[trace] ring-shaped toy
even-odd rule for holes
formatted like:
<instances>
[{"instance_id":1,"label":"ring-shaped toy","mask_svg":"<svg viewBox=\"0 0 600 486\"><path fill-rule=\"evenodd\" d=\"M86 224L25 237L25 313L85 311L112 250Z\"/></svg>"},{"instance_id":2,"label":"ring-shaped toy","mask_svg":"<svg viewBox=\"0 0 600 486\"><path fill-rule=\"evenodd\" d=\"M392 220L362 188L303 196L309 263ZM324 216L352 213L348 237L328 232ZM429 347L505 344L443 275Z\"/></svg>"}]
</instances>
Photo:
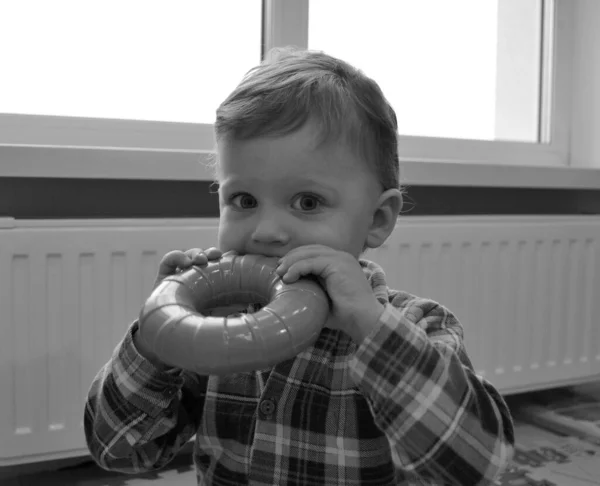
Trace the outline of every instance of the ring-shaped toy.
<instances>
[{"instance_id":1,"label":"ring-shaped toy","mask_svg":"<svg viewBox=\"0 0 600 486\"><path fill-rule=\"evenodd\" d=\"M202 266L194 266L180 273L165 278L154 290L142 308L139 318L139 332L141 338L158 358L167 365L192 371L202 375L222 375L268 368L297 355L316 341L326 320L329 310L328 298L320 285L311 279L303 278L292 284L285 284L276 272L277 258L254 255L225 254L219 259ZM217 317L202 314L211 309L239 304L254 304L265 304L257 312L228 317Z\"/></svg>"}]
</instances>

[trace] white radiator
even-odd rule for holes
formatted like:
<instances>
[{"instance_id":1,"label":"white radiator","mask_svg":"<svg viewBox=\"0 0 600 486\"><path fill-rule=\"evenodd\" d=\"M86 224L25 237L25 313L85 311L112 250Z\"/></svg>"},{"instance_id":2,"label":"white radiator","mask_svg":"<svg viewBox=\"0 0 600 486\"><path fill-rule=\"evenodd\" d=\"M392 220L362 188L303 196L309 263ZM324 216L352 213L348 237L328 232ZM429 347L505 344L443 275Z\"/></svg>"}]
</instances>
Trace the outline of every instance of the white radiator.
<instances>
[{"instance_id":1,"label":"white radiator","mask_svg":"<svg viewBox=\"0 0 600 486\"><path fill-rule=\"evenodd\" d=\"M188 220L15 221L0 220L0 465L86 454L81 423L85 396L93 377L112 352L149 293L160 257L170 249L215 246L217 220ZM600 297L600 259L596 256L600 239L600 217L404 217L385 246L367 255L385 268L390 286L439 301L454 311L465 326L467 347L477 370L505 393L585 380L600 374L600 325L593 311L595 299Z\"/></svg>"}]
</instances>

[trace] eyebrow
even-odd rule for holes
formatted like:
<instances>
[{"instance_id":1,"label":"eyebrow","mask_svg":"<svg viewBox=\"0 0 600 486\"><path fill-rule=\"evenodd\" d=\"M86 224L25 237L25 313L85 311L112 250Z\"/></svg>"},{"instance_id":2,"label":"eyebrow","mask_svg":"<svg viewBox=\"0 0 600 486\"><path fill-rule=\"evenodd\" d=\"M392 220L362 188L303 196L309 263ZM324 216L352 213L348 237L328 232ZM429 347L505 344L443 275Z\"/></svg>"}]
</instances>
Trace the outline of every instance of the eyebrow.
<instances>
[{"instance_id":1,"label":"eyebrow","mask_svg":"<svg viewBox=\"0 0 600 486\"><path fill-rule=\"evenodd\" d=\"M296 178L294 179L286 179L286 183L294 187L301 187L307 185L311 186L315 186L320 189L326 191L338 193L334 186L324 184L320 181L310 178Z\"/></svg>"},{"instance_id":2,"label":"eyebrow","mask_svg":"<svg viewBox=\"0 0 600 486\"><path fill-rule=\"evenodd\" d=\"M320 181L310 178L300 177L302 178L287 178L277 183L278 186L290 186L296 188L302 188L306 186L315 186L317 190L320 190L337 195L338 193L334 186L324 184ZM224 188L227 189L231 186L236 186L242 184L248 184L253 187L259 179L254 180L250 179L234 178L227 180L223 183L219 184L220 189Z\"/></svg>"}]
</instances>

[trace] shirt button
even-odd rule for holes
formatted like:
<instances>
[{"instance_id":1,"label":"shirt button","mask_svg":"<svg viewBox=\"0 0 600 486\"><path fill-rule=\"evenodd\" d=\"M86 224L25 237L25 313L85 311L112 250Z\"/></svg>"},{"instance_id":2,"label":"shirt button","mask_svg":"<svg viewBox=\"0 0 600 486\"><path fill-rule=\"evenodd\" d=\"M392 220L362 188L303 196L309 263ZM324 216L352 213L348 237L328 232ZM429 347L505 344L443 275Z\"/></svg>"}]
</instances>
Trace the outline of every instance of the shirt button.
<instances>
[{"instance_id":1,"label":"shirt button","mask_svg":"<svg viewBox=\"0 0 600 486\"><path fill-rule=\"evenodd\" d=\"M272 416L275 411L276 406L274 400L269 398L270 399L265 399L259 403L259 410L264 416L268 417Z\"/></svg>"}]
</instances>

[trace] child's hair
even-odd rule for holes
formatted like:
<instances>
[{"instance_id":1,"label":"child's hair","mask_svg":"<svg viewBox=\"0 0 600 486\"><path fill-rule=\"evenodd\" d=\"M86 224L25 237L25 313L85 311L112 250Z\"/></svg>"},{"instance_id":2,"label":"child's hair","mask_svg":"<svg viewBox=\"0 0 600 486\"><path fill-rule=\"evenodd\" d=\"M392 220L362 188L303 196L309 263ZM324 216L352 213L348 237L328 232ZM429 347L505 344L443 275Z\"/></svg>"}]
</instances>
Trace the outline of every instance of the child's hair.
<instances>
[{"instance_id":1,"label":"child's hair","mask_svg":"<svg viewBox=\"0 0 600 486\"><path fill-rule=\"evenodd\" d=\"M318 122L321 136L320 142L340 141L350 144L366 162L372 164L383 190L394 188L400 189L397 147L397 119L394 111L386 99L377 83L349 64L321 52L286 48L271 51L263 63L249 71L237 87L217 109L215 127L216 140L248 140L256 137L287 135L302 127L309 119Z\"/></svg>"}]
</instances>

